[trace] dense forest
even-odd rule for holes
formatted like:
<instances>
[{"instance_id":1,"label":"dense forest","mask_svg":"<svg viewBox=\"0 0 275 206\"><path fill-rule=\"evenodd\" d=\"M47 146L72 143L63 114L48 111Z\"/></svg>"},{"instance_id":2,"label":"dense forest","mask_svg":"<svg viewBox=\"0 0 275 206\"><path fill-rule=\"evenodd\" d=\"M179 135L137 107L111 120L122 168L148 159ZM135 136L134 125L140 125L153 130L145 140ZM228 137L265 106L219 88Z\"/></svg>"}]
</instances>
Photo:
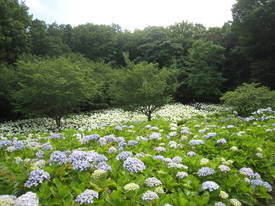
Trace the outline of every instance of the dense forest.
<instances>
[{"instance_id":1,"label":"dense forest","mask_svg":"<svg viewBox=\"0 0 275 206\"><path fill-rule=\"evenodd\" d=\"M97 91L88 97L93 99L92 103L82 102L81 111L113 106L110 96L117 91L108 92L110 84L124 74L117 75L119 70L127 68L132 64L140 65L145 62L158 70L176 71L178 85L173 95L173 101L187 103L198 102L218 102L221 95L225 92L234 89L243 83L256 82L275 90L275 0L238 0L232 9L233 22L227 22L221 27L207 28L203 25L184 21L165 27L153 26L131 32L126 30L123 31L119 25L96 25L91 23L75 26L54 23L50 24L38 19L33 19L26 5L16 0L0 0L0 120L6 120L20 118L22 114L17 102L22 100L22 96L29 94L17 92L24 86L22 78L26 79L32 70L25 68L40 68L41 79L33 80L32 84L43 81L49 73L55 73L54 68L58 68L58 65L65 65L72 70L76 67L87 69L87 74L84 78L92 78L94 87L88 87L84 89L91 91L96 87ZM71 78L77 75L64 69L61 73ZM81 100L81 87L76 90L78 100ZM43 65L54 65L52 70L43 69ZM73 100L66 107L71 107L77 100ZM74 89L74 85L69 85Z\"/></svg>"}]
</instances>

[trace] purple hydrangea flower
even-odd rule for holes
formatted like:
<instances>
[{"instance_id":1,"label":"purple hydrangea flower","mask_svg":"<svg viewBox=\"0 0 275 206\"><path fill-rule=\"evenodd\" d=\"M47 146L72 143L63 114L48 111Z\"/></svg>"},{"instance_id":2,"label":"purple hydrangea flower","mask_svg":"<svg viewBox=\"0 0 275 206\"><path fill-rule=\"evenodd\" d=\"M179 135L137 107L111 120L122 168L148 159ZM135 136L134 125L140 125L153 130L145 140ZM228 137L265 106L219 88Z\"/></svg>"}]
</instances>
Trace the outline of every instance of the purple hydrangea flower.
<instances>
[{"instance_id":1,"label":"purple hydrangea flower","mask_svg":"<svg viewBox=\"0 0 275 206\"><path fill-rule=\"evenodd\" d=\"M38 170L34 170L31 172L27 181L25 184L25 187L30 188L34 186L36 186L43 182L45 180L49 180L50 178L50 177L49 173L43 170L39 169Z\"/></svg>"},{"instance_id":2,"label":"purple hydrangea flower","mask_svg":"<svg viewBox=\"0 0 275 206\"><path fill-rule=\"evenodd\" d=\"M55 151L51 153L50 158L50 164L57 163L59 165L61 165L67 162L67 158L64 152L59 151Z\"/></svg>"},{"instance_id":3,"label":"purple hydrangea flower","mask_svg":"<svg viewBox=\"0 0 275 206\"><path fill-rule=\"evenodd\" d=\"M85 191L77 196L75 201L79 203L80 205L85 204L89 204L93 203L93 200L99 196L98 192L97 192L93 190L86 189Z\"/></svg>"},{"instance_id":4,"label":"purple hydrangea flower","mask_svg":"<svg viewBox=\"0 0 275 206\"><path fill-rule=\"evenodd\" d=\"M42 151L37 151L36 154L36 158L39 159L43 159L44 157L44 152Z\"/></svg>"},{"instance_id":5,"label":"purple hydrangea flower","mask_svg":"<svg viewBox=\"0 0 275 206\"><path fill-rule=\"evenodd\" d=\"M215 173L215 170L211 168L207 167L201 167L203 168L199 169L198 173L197 171L198 176L206 176L211 175Z\"/></svg>"},{"instance_id":6,"label":"purple hydrangea flower","mask_svg":"<svg viewBox=\"0 0 275 206\"><path fill-rule=\"evenodd\" d=\"M129 157L132 157L133 155L133 153L128 151L124 151L122 152L116 156L116 160L125 160Z\"/></svg>"},{"instance_id":7,"label":"purple hydrangea flower","mask_svg":"<svg viewBox=\"0 0 275 206\"><path fill-rule=\"evenodd\" d=\"M129 157L124 161L123 166L123 168L128 170L128 172L133 173L137 173L142 171L146 168L144 163L140 160L136 158L133 158Z\"/></svg>"}]
</instances>

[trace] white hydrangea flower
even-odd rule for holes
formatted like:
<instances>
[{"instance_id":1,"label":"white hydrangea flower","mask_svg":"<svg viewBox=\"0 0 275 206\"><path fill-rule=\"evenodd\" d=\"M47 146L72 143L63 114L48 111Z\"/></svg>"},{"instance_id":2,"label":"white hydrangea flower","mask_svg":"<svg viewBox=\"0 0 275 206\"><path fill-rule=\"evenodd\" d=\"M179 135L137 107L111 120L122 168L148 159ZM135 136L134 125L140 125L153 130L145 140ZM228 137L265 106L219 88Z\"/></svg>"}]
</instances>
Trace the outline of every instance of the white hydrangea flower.
<instances>
[{"instance_id":1,"label":"white hydrangea flower","mask_svg":"<svg viewBox=\"0 0 275 206\"><path fill-rule=\"evenodd\" d=\"M128 183L130 184L126 184L123 188L125 189L123 190L130 191L134 191L139 189L140 188L138 184L132 183Z\"/></svg>"},{"instance_id":2,"label":"white hydrangea flower","mask_svg":"<svg viewBox=\"0 0 275 206\"><path fill-rule=\"evenodd\" d=\"M235 199L230 199L230 203L234 206L242 206L242 204L239 200Z\"/></svg>"},{"instance_id":3,"label":"white hydrangea flower","mask_svg":"<svg viewBox=\"0 0 275 206\"><path fill-rule=\"evenodd\" d=\"M224 199L226 199L230 196L224 191L220 191L219 196Z\"/></svg>"},{"instance_id":4,"label":"white hydrangea flower","mask_svg":"<svg viewBox=\"0 0 275 206\"><path fill-rule=\"evenodd\" d=\"M39 199L37 195L35 193L31 192L27 192L16 199L14 206L38 206L39 204Z\"/></svg>"},{"instance_id":5,"label":"white hydrangea flower","mask_svg":"<svg viewBox=\"0 0 275 206\"><path fill-rule=\"evenodd\" d=\"M160 185L163 183L161 181L154 177L150 178L147 178L145 181L146 186L151 187L155 187Z\"/></svg>"}]
</instances>

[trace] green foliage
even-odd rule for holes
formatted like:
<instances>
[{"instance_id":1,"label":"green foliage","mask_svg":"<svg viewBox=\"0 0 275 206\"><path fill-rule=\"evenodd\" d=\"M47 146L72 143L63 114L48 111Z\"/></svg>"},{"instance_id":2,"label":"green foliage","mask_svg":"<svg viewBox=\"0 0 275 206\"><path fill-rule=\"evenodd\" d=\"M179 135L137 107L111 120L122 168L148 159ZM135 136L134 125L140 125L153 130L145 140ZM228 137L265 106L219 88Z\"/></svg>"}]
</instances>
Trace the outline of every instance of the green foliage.
<instances>
[{"instance_id":1,"label":"green foliage","mask_svg":"<svg viewBox=\"0 0 275 206\"><path fill-rule=\"evenodd\" d=\"M2 61L10 63L14 63L19 55L23 53L28 51L28 46L29 34L27 33L27 29L30 23L31 19L30 15L28 13L28 8L20 0L20 4L18 0L0 0L0 61Z\"/></svg>"},{"instance_id":2,"label":"green foliage","mask_svg":"<svg viewBox=\"0 0 275 206\"><path fill-rule=\"evenodd\" d=\"M241 49L244 54L249 65L250 70L251 74L250 78L255 82L259 82L272 88L275 89L275 83L274 81L275 77L274 66L275 62L274 58L275 52L275 18L274 14L275 10L275 6L274 1L270 0L257 0L253 1L247 0L238 0L236 4L234 5L232 10L233 18L233 24L234 32L238 34L239 38L239 44Z\"/></svg>"},{"instance_id":3,"label":"green foliage","mask_svg":"<svg viewBox=\"0 0 275 206\"><path fill-rule=\"evenodd\" d=\"M116 72L113 77L113 82L110 88L110 95L114 103L128 110L136 110L146 115L150 122L152 113L159 109L164 105L171 101L171 97L177 86L177 74L176 70L172 71L166 68L159 70L155 64L151 64L144 62L134 65L130 68L122 69Z\"/></svg>"},{"instance_id":4,"label":"green foliage","mask_svg":"<svg viewBox=\"0 0 275 206\"><path fill-rule=\"evenodd\" d=\"M187 76L186 82L187 88L191 90L191 93L195 94L197 97L212 96L217 96L221 93L220 88L224 80L222 76L221 70L224 60L224 47L217 45L210 41L197 40L193 45L191 49L188 50L188 62L187 60L188 67L186 72Z\"/></svg>"},{"instance_id":5,"label":"green foliage","mask_svg":"<svg viewBox=\"0 0 275 206\"><path fill-rule=\"evenodd\" d=\"M91 78L88 79L89 71L81 67L81 64L73 63L69 60L60 56L59 58L37 60L33 62L19 61L16 75L18 84L12 96L15 102L16 109L24 114L37 116L41 115L45 115L56 119L58 126L60 126L60 119L65 115L78 109L82 103L86 101L94 95L97 88Z\"/></svg>"},{"instance_id":6,"label":"green foliage","mask_svg":"<svg viewBox=\"0 0 275 206\"><path fill-rule=\"evenodd\" d=\"M130 151L146 164L146 169L140 173L129 173L123 166L123 161L116 160L116 156L121 152L109 153L108 151L111 146L118 147L117 143L111 142L104 144L100 141L92 140L83 145L78 135L91 135L96 133L103 137L112 133L117 137L122 137L128 142L141 136L148 137L153 131L145 128L148 122L135 123L126 125L135 125L133 129L124 128L121 132L114 129L114 125L92 131L71 129L61 131L65 139L48 139L49 133L39 132L33 132L31 136L27 134L16 135L19 140L24 140L26 145L30 142L35 142L39 144L50 143L53 147L53 151L46 151L43 160L46 165L39 167L49 173L51 178L44 181L35 187L29 188L23 187L31 171L38 168L38 160L35 156L40 147L27 147L19 151L7 152L5 147L0 147L0 194L14 194L18 196L31 190L37 194L41 205L80 205L74 201L78 195L88 189L94 190L99 193L99 198L94 200L94 205L127 205L131 206L152 205L156 206L164 204L202 206L214 205L220 201L230 206L229 199L236 198L244 205L253 205L264 206L271 205L272 195L265 187L248 183L246 178L255 179L239 173L240 168L246 167L250 168L261 176L262 180L272 184L274 177L274 165L272 159L274 155L274 134L265 130L273 128L274 120L248 122L230 115L219 115L214 117L190 118L181 126L177 126L176 136L165 138L171 131L171 122L159 119L153 120L150 124L158 127L162 138L158 140L141 140L135 146L125 145L125 151ZM90 151L95 151L107 157L107 163L112 167L112 171L108 171L99 177L93 175L96 168L92 166L82 171L71 168L73 164L69 161L61 165L49 163L51 153L56 150L65 152L79 150L81 148ZM155 191L156 187L149 187L145 185L145 178L154 177L160 180L164 193L158 194L159 199L151 201L142 201L141 196L148 190ZM182 164L189 168L169 168L167 162L152 158L157 155L162 155L166 158L173 158L177 156L182 158ZM206 181L215 181L221 188L211 192L202 190L202 183ZM203 167L210 167L216 170L214 174L207 176L198 176L197 171ZM206 127L210 133L215 132L217 135L209 139L204 139L200 130ZM140 188L134 191L125 191L124 186L130 183L138 184ZM204 140L205 144L193 146L188 142L197 137ZM189 127L191 133L182 138L181 131L182 127ZM179 171L185 171L189 175L181 179L176 176ZM153 149L161 144L166 150L163 154ZM226 165L231 169L227 172L223 172L219 169L219 165ZM220 138L227 138L227 144L216 144ZM229 195L228 199L224 199L219 195L222 190ZM195 156L190 157L185 154L191 150L197 152ZM169 141L175 141L178 146L173 148L169 146ZM262 158L255 155L256 151L262 153ZM15 163L15 158L23 158L19 163ZM210 162L202 163L202 158L207 158ZM234 151L230 148L235 145L239 150ZM11 141L14 135L5 135ZM230 129L228 125L235 125Z\"/></svg>"},{"instance_id":7,"label":"green foliage","mask_svg":"<svg viewBox=\"0 0 275 206\"><path fill-rule=\"evenodd\" d=\"M272 91L266 87L260 85L256 83L246 84L248 83L246 83L241 86L239 86L236 90L227 92L221 97L221 99L226 105L231 106L240 114L243 115L250 115L252 111L253 112L260 108L273 107L274 109L275 105L275 91Z\"/></svg>"}]
</instances>

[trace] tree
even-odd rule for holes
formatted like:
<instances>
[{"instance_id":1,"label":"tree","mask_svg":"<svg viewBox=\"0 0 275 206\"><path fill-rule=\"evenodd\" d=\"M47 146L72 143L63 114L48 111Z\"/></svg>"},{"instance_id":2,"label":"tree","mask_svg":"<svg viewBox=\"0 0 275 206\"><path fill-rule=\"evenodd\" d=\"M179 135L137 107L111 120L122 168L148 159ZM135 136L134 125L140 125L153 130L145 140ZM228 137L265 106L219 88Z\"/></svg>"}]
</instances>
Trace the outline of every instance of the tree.
<instances>
[{"instance_id":1,"label":"tree","mask_svg":"<svg viewBox=\"0 0 275 206\"><path fill-rule=\"evenodd\" d=\"M43 21L41 21L36 19L32 21L30 29L31 41L31 47L32 53L33 55L44 56L58 56L71 52L71 50L67 44L63 42L63 28L61 28L55 23L48 25Z\"/></svg>"},{"instance_id":2,"label":"tree","mask_svg":"<svg viewBox=\"0 0 275 206\"><path fill-rule=\"evenodd\" d=\"M274 0L238 0L236 4L234 5L232 10L233 16L233 24L234 32L238 35L241 49L245 57L249 64L250 72L250 80L257 82L261 82L262 84L270 87L275 90L275 68L274 70L275 61L275 4Z\"/></svg>"},{"instance_id":3,"label":"tree","mask_svg":"<svg viewBox=\"0 0 275 206\"><path fill-rule=\"evenodd\" d=\"M9 63L14 63L19 55L23 53L28 51L29 45L29 37L28 30L31 19L31 16L28 15L28 9L23 2L19 4L18 0L0 0L0 60Z\"/></svg>"},{"instance_id":4,"label":"tree","mask_svg":"<svg viewBox=\"0 0 275 206\"><path fill-rule=\"evenodd\" d=\"M187 75L186 82L187 89L194 95L194 98L208 100L212 98L216 97L221 94L220 88L224 80L222 76L221 70L224 60L224 54L223 56L224 48L221 46L217 45L210 41L196 40L191 49L188 50L188 55L186 64L188 65L186 71Z\"/></svg>"},{"instance_id":5,"label":"tree","mask_svg":"<svg viewBox=\"0 0 275 206\"><path fill-rule=\"evenodd\" d=\"M95 84L89 77L89 72L81 67L76 63L74 63L68 59L61 57L57 58L47 59L40 59L31 62L25 61L18 61L17 76L18 86L12 96L14 100L17 111L29 116L47 116L55 119L58 129L61 125L61 118L73 111L77 111L82 104L90 99L96 92Z\"/></svg>"},{"instance_id":6,"label":"tree","mask_svg":"<svg viewBox=\"0 0 275 206\"><path fill-rule=\"evenodd\" d=\"M275 107L275 91L272 91L268 88L263 86L259 86L261 85L257 83L251 83L249 84L245 83L240 86L235 89L237 90L226 92L221 98L222 101L224 101L225 105L230 106L241 115L245 115L246 116L251 114L251 113L256 111L257 109L269 107Z\"/></svg>"},{"instance_id":7,"label":"tree","mask_svg":"<svg viewBox=\"0 0 275 206\"><path fill-rule=\"evenodd\" d=\"M175 90L177 85L176 81L177 77L175 70L171 71L166 68L159 70L157 65L150 63L143 62L133 65L129 68L119 70L115 73L113 82L110 88L110 94L113 101L116 105L118 105L127 110L132 110L137 111L147 116L149 122L151 121L153 113L159 109L164 105L171 101L171 96Z\"/></svg>"}]
</instances>

